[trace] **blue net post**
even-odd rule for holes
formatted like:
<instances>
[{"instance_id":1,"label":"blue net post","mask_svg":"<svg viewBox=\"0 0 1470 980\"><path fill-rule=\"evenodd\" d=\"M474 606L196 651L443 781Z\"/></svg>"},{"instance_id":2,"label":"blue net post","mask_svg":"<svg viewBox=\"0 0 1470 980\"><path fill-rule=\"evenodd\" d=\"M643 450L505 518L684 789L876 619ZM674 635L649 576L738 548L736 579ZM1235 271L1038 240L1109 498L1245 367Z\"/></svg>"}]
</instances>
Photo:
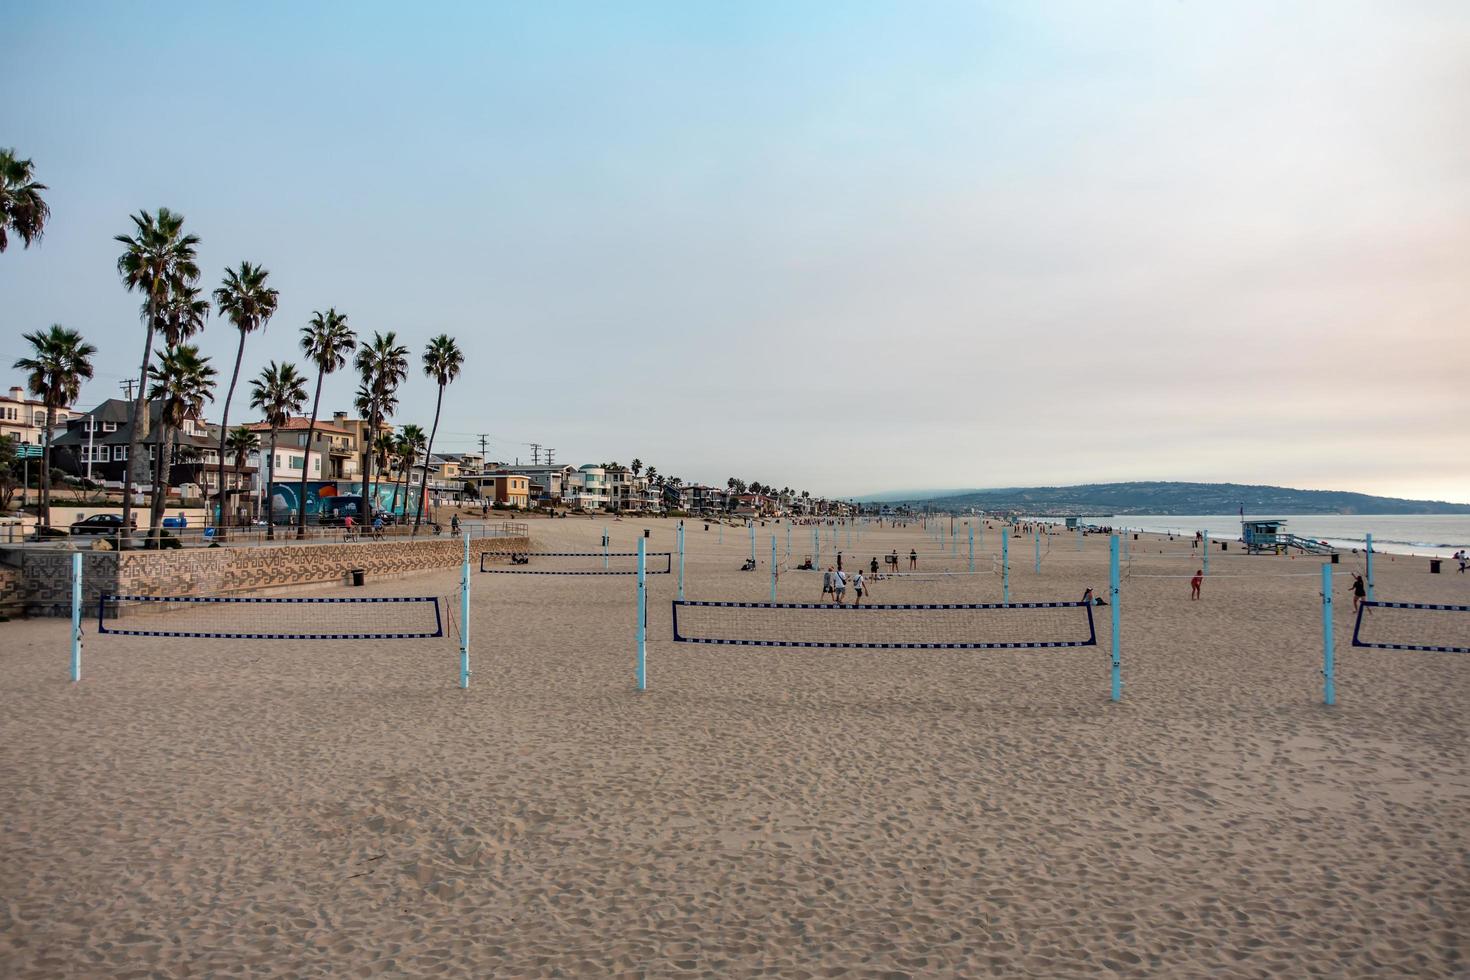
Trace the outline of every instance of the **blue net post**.
<instances>
[{"instance_id":1,"label":"blue net post","mask_svg":"<svg viewBox=\"0 0 1470 980\"><path fill-rule=\"evenodd\" d=\"M718 532L719 535L717 543L722 545L723 541L723 530L724 522L722 517L720 520Z\"/></svg>"},{"instance_id":2,"label":"blue net post","mask_svg":"<svg viewBox=\"0 0 1470 980\"><path fill-rule=\"evenodd\" d=\"M778 567L777 554L777 543L776 536L772 533L771 538L771 587L770 591L772 604L777 601L777 571Z\"/></svg>"},{"instance_id":3,"label":"blue net post","mask_svg":"<svg viewBox=\"0 0 1470 980\"><path fill-rule=\"evenodd\" d=\"M1120 643L1120 581L1119 558L1119 537L1115 534L1110 537L1110 573L1109 600L1111 604L1111 700L1117 702L1121 700L1122 689Z\"/></svg>"},{"instance_id":4,"label":"blue net post","mask_svg":"<svg viewBox=\"0 0 1470 980\"><path fill-rule=\"evenodd\" d=\"M974 572L974 561L975 531L974 526L970 525L968 531L969 544L968 561L968 571L973 574Z\"/></svg>"},{"instance_id":5,"label":"blue net post","mask_svg":"<svg viewBox=\"0 0 1470 980\"><path fill-rule=\"evenodd\" d=\"M1039 527L1035 527L1034 532L1035 571L1036 575L1040 573L1041 557L1041 547Z\"/></svg>"},{"instance_id":6,"label":"blue net post","mask_svg":"<svg viewBox=\"0 0 1470 980\"><path fill-rule=\"evenodd\" d=\"M1003 603L1009 603L1009 560L1008 556L1009 538L1009 533L1003 533L1002 561L1003 569Z\"/></svg>"},{"instance_id":7,"label":"blue net post","mask_svg":"<svg viewBox=\"0 0 1470 980\"><path fill-rule=\"evenodd\" d=\"M754 521L749 524L750 552L750 561L754 564L756 560L756 531Z\"/></svg>"},{"instance_id":8,"label":"blue net post","mask_svg":"<svg viewBox=\"0 0 1470 980\"><path fill-rule=\"evenodd\" d=\"M1332 580L1331 565L1325 563L1321 566L1322 574L1322 591L1323 667L1323 677L1324 681L1323 694L1324 704L1331 706L1335 704L1335 664L1332 610Z\"/></svg>"},{"instance_id":9,"label":"blue net post","mask_svg":"<svg viewBox=\"0 0 1470 980\"><path fill-rule=\"evenodd\" d=\"M678 598L681 602L685 598L684 587L685 528L682 522L677 526L678 567Z\"/></svg>"},{"instance_id":10,"label":"blue net post","mask_svg":"<svg viewBox=\"0 0 1470 980\"><path fill-rule=\"evenodd\" d=\"M1209 531L1202 531L1203 559L1202 569L1205 575L1209 574L1210 558L1209 548L1210 542Z\"/></svg>"},{"instance_id":11,"label":"blue net post","mask_svg":"<svg viewBox=\"0 0 1470 980\"><path fill-rule=\"evenodd\" d=\"M469 685L470 669L469 657L470 587L471 566L470 561L470 535L467 529L464 536L464 556L462 569L460 621L460 689L467 689Z\"/></svg>"},{"instance_id":12,"label":"blue net post","mask_svg":"<svg viewBox=\"0 0 1470 980\"><path fill-rule=\"evenodd\" d=\"M1076 530L1076 550L1080 552L1083 550L1083 529L1081 521L1079 520Z\"/></svg>"},{"instance_id":13,"label":"blue net post","mask_svg":"<svg viewBox=\"0 0 1470 980\"><path fill-rule=\"evenodd\" d=\"M609 552L610 538L608 530L604 528L602 535L602 542L604 553L604 569L609 568L609 561L608 554Z\"/></svg>"},{"instance_id":14,"label":"blue net post","mask_svg":"<svg viewBox=\"0 0 1470 980\"><path fill-rule=\"evenodd\" d=\"M72 555L72 616L70 674L72 682L79 682L81 677L81 619L83 564L83 555L78 551Z\"/></svg>"},{"instance_id":15,"label":"blue net post","mask_svg":"<svg viewBox=\"0 0 1470 980\"><path fill-rule=\"evenodd\" d=\"M812 530L813 546L813 559L814 567L819 567L821 562L820 555L820 535L817 527L813 526Z\"/></svg>"},{"instance_id":16,"label":"blue net post","mask_svg":"<svg viewBox=\"0 0 1470 980\"><path fill-rule=\"evenodd\" d=\"M1367 601L1374 601L1373 547L1372 537L1370 533L1365 535L1366 584Z\"/></svg>"},{"instance_id":17,"label":"blue net post","mask_svg":"<svg viewBox=\"0 0 1470 980\"><path fill-rule=\"evenodd\" d=\"M644 691L647 687L646 660L646 545L644 539L638 538L636 606L636 682L638 691Z\"/></svg>"}]
</instances>

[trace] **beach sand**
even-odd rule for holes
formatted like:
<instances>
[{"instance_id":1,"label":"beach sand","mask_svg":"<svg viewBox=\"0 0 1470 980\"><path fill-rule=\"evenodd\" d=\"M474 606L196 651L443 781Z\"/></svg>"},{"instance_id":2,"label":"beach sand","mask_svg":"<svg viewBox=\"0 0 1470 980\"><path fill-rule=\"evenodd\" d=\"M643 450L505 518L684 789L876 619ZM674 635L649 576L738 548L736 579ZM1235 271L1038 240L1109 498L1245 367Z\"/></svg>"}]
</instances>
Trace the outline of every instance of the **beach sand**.
<instances>
[{"instance_id":1,"label":"beach sand","mask_svg":"<svg viewBox=\"0 0 1470 980\"><path fill-rule=\"evenodd\" d=\"M1188 602L1189 542L1141 538L1122 589L1124 701L1108 701L1109 617L1100 609L1098 648L1010 651L851 651L676 645L669 641L674 574L650 578L648 692L635 692L632 578L474 575L472 688L458 690L455 641L264 642L87 636L82 683L67 682L67 623L52 620L0 623L0 976L19 978L248 975L793 977L1010 976L1464 976L1469 969L1470 656L1352 649L1349 580L1337 578L1338 706L1322 705L1319 561L1214 554L1202 602ZM689 522L688 598L764 600L768 595L771 524L758 529L758 571L740 573L748 532ZM1053 538L1038 576L1030 539L1013 539L1012 601L1076 599L1087 585L1106 595L1106 538ZM652 527L651 548L671 550L674 521L570 519L532 523L541 550L597 550L605 526L617 551ZM988 572L1001 532L989 530L973 578L873 583L874 601L1000 601L1001 580ZM1470 603L1470 575L1428 575L1426 560L1382 557L1376 565L1379 599ZM457 570L314 594L447 595L457 591ZM935 547L913 527L866 531L847 557ZM814 601L818 579L788 572L780 598ZM794 560L811 552L809 527L792 532Z\"/></svg>"}]
</instances>

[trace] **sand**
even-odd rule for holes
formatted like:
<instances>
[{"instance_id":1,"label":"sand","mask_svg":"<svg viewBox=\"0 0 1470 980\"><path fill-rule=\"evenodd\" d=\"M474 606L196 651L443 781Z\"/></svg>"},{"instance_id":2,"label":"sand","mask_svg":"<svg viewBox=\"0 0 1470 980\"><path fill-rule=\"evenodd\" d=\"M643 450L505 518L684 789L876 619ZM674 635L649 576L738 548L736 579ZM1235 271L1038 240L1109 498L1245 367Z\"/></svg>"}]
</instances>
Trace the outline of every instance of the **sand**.
<instances>
[{"instance_id":1,"label":"sand","mask_svg":"<svg viewBox=\"0 0 1470 980\"><path fill-rule=\"evenodd\" d=\"M1055 651L827 651L674 645L667 640L674 575L651 579L648 693L635 693L631 579L475 576L473 687L459 691L453 642L206 642L89 635L82 684L66 682L66 623L34 621L0 624L0 972L4 977L159 976L1022 976L1465 976L1469 925L1470 656L1352 650L1346 579L1338 579L1339 705L1322 706L1317 561L1215 555L1202 602L1188 602L1188 580L1142 577L1193 570L1187 541L1140 540L1123 594L1124 701L1108 702L1108 617L1099 615L1100 647ZM770 527L760 529L760 571L739 573L747 532L689 526L688 597L765 599ZM1106 584L1106 539L1089 537L1082 553L1056 538L1036 575L1029 540L1015 540L1012 600L1072 599ZM651 526L653 547L671 548L674 522L566 520L532 525L544 550L596 549L605 523L619 549ZM1429 575L1424 559L1380 560L1378 598L1470 602L1470 575ZM876 600L999 600L1000 580L989 574L940 582L875 582ZM452 594L458 576L449 572L369 585L353 594ZM866 532L855 555L933 546L914 528ZM815 599L816 579L787 574L781 598ZM809 529L793 534L797 558L811 550ZM1000 545L994 529L985 535L981 565Z\"/></svg>"}]
</instances>

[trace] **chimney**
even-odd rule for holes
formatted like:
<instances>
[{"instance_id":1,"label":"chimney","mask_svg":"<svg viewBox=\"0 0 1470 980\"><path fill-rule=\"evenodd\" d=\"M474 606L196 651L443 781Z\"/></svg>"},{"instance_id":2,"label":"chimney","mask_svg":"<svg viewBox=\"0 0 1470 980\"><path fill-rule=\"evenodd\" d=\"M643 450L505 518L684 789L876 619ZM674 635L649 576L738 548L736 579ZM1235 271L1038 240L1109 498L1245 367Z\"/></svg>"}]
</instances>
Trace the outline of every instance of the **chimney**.
<instances>
[{"instance_id":1,"label":"chimney","mask_svg":"<svg viewBox=\"0 0 1470 980\"><path fill-rule=\"evenodd\" d=\"M341 411L333 412L333 424L339 427L345 427L346 417L346 413Z\"/></svg>"},{"instance_id":2,"label":"chimney","mask_svg":"<svg viewBox=\"0 0 1470 980\"><path fill-rule=\"evenodd\" d=\"M24 389L18 386L14 386L9 389L9 397L13 400L20 401L24 401Z\"/></svg>"}]
</instances>

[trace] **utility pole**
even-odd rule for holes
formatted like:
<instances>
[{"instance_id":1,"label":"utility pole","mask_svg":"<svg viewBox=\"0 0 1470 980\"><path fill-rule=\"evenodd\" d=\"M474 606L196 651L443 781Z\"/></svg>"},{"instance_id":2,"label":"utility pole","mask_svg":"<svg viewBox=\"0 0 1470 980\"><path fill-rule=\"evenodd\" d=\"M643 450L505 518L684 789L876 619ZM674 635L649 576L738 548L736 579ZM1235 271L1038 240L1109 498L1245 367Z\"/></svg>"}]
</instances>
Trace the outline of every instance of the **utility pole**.
<instances>
[{"instance_id":1,"label":"utility pole","mask_svg":"<svg viewBox=\"0 0 1470 980\"><path fill-rule=\"evenodd\" d=\"M533 465L539 464L539 450L541 449L541 445L536 443L530 443L533 453Z\"/></svg>"},{"instance_id":2,"label":"utility pole","mask_svg":"<svg viewBox=\"0 0 1470 980\"><path fill-rule=\"evenodd\" d=\"M137 382L131 378L120 382L120 387L124 390L126 399L129 403L133 401L133 390Z\"/></svg>"},{"instance_id":3,"label":"utility pole","mask_svg":"<svg viewBox=\"0 0 1470 980\"><path fill-rule=\"evenodd\" d=\"M546 465L551 467L554 458L555 450L550 448L545 449L546 455Z\"/></svg>"},{"instance_id":4,"label":"utility pole","mask_svg":"<svg viewBox=\"0 0 1470 980\"><path fill-rule=\"evenodd\" d=\"M478 435L481 451L481 471L484 472L486 460L488 434L482 433Z\"/></svg>"}]
</instances>

